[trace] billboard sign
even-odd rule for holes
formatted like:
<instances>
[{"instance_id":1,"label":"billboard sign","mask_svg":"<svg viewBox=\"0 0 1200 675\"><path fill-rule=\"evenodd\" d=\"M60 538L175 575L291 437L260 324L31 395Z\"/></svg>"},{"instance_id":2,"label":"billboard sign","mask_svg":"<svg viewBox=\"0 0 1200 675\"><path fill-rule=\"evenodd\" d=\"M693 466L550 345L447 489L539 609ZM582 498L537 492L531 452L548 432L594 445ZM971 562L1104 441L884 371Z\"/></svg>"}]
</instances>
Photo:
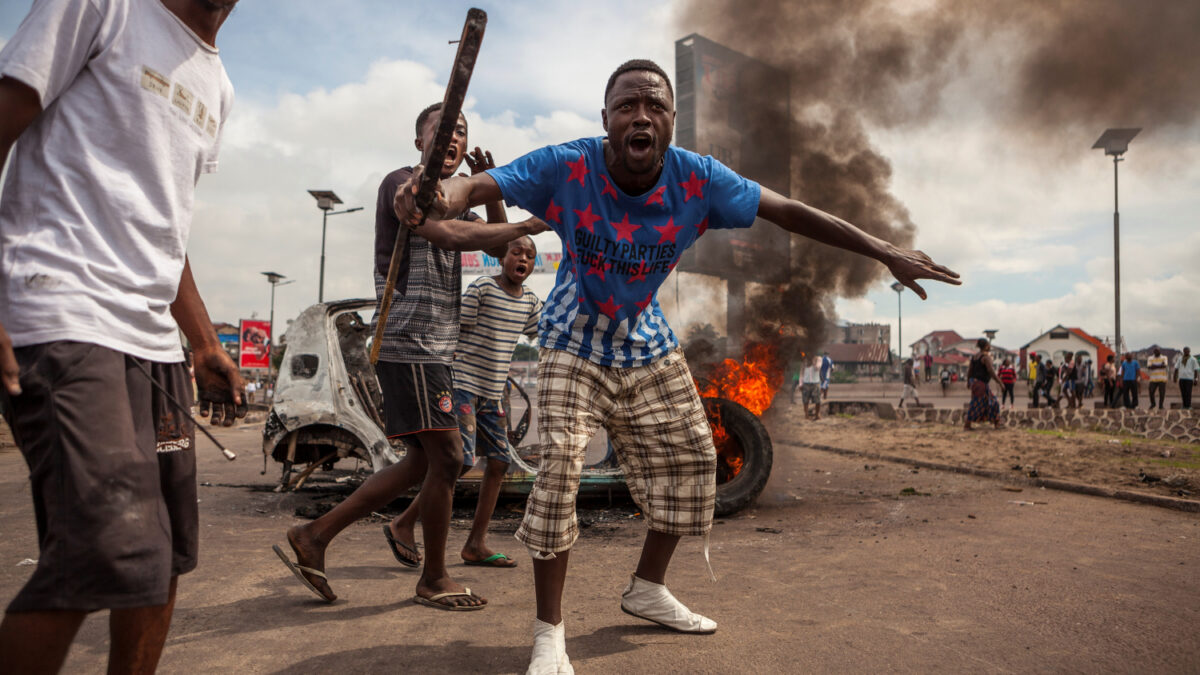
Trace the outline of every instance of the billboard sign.
<instances>
[{"instance_id":1,"label":"billboard sign","mask_svg":"<svg viewBox=\"0 0 1200 675\"><path fill-rule=\"evenodd\" d=\"M253 320L241 320L239 326L240 350L239 367L245 369L268 369L270 362L271 338L271 325L269 321Z\"/></svg>"},{"instance_id":2,"label":"billboard sign","mask_svg":"<svg viewBox=\"0 0 1200 675\"><path fill-rule=\"evenodd\" d=\"M463 273L481 275L495 275L501 273L502 267L499 259L481 252L470 252L461 255ZM552 253L539 253L536 257L535 262L534 273L556 273L562 258L561 251Z\"/></svg>"}]
</instances>

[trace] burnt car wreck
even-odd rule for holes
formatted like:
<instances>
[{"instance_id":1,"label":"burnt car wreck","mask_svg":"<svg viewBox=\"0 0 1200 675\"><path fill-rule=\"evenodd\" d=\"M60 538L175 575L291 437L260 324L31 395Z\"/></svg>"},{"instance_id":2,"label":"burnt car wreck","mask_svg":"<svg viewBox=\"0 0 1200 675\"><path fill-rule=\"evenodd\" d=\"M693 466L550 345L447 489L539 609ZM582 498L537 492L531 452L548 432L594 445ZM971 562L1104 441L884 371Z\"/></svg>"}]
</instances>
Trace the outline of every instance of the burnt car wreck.
<instances>
[{"instance_id":1,"label":"burnt car wreck","mask_svg":"<svg viewBox=\"0 0 1200 675\"><path fill-rule=\"evenodd\" d=\"M384 433L382 395L369 359L370 324L365 320L375 309L374 300L358 299L311 305L291 324L286 335L286 347L275 387L275 396L263 430L263 453L282 465L279 489L298 489L316 469L332 469L338 460L351 458L368 462L374 472L400 460L406 451L402 441L390 441ZM770 438L760 420L745 407L731 400L708 395L703 398L718 453L716 514L722 516L734 513L751 503L763 489L770 474L773 456ZM513 464L502 485L502 494L527 494L536 475L539 448L536 444L522 445L534 410L526 391L510 380L512 395L505 399ZM611 493L626 489L622 474L610 451L603 459L584 468L580 493ZM459 480L459 489L467 493L477 489L478 479L473 471Z\"/></svg>"}]
</instances>

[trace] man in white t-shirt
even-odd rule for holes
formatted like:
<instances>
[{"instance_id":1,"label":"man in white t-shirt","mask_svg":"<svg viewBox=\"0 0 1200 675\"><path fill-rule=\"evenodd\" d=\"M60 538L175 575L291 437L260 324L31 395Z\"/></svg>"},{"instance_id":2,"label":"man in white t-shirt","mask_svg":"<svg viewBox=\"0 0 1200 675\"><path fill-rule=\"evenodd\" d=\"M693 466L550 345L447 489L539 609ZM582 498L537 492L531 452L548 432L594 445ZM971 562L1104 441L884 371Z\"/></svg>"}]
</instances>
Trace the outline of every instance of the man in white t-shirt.
<instances>
[{"instance_id":1,"label":"man in white t-shirt","mask_svg":"<svg viewBox=\"0 0 1200 675\"><path fill-rule=\"evenodd\" d=\"M1184 347L1182 353L1176 357L1174 368L1174 379L1179 383L1183 409L1190 409L1193 389L1198 368L1197 359L1191 355L1190 347Z\"/></svg>"},{"instance_id":2,"label":"man in white t-shirt","mask_svg":"<svg viewBox=\"0 0 1200 675\"><path fill-rule=\"evenodd\" d=\"M213 42L236 0L35 0L27 17L0 53L0 165L11 157L0 203L0 372L9 424L29 467L39 542L38 567L8 607L0 628L0 661L7 672L53 672L59 669L86 613L110 608L110 672L153 672L170 624L178 576L196 567L198 536L194 430L187 414L193 393L178 334L181 329L191 344L201 414L228 425L245 413L243 385L234 363L220 346L185 256L197 179L215 169L220 134L234 95Z\"/></svg>"},{"instance_id":3,"label":"man in white t-shirt","mask_svg":"<svg viewBox=\"0 0 1200 675\"><path fill-rule=\"evenodd\" d=\"M1156 346L1153 350L1153 355L1147 359L1146 369L1149 375L1149 390L1150 404L1149 409L1154 409L1156 405L1156 393L1158 410L1165 410L1164 403L1166 386L1168 379L1168 365L1167 358L1161 352L1160 348Z\"/></svg>"}]
</instances>

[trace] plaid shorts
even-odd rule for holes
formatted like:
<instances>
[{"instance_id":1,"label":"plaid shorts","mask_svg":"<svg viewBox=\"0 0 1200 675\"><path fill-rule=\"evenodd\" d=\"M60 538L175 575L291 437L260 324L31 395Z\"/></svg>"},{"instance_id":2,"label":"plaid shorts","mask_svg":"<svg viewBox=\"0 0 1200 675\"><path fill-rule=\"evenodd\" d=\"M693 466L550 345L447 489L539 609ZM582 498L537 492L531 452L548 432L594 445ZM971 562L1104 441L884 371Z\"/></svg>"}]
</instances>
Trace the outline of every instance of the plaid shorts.
<instances>
[{"instance_id":1,"label":"plaid shorts","mask_svg":"<svg viewBox=\"0 0 1200 675\"><path fill-rule=\"evenodd\" d=\"M538 425L543 444L539 470L516 538L530 550L555 553L570 549L580 534L574 506L588 442L602 425L606 429L630 491L651 530L674 535L705 535L711 528L715 497L716 452L702 403L681 349L651 364L633 368L603 367L562 350L544 349L538 367Z\"/></svg>"}]
</instances>

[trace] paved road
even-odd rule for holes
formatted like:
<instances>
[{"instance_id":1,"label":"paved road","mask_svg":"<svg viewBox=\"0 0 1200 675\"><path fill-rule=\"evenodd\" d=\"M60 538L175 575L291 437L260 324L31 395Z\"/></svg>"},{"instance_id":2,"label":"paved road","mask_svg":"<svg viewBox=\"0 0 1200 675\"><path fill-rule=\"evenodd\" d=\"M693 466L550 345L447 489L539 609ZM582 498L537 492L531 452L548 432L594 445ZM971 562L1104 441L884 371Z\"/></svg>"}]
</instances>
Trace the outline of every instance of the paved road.
<instances>
[{"instance_id":1,"label":"paved road","mask_svg":"<svg viewBox=\"0 0 1200 675\"><path fill-rule=\"evenodd\" d=\"M711 545L717 583L706 580L700 541L684 541L668 582L680 598L721 622L713 636L683 636L638 622L619 611L617 596L632 569L643 532L640 520L628 519L589 526L574 553L567 592L568 647L579 673L970 672L1196 672L1200 659L1200 516L1078 495L1041 491L1009 492L986 480L883 464L866 469L862 461L780 445L770 484L754 509L716 524ZM508 543L514 520L498 522L493 541L522 560L516 571L451 566L452 573L493 602L483 612L452 614L411 604L415 574L398 567L384 547L377 521L350 527L329 551L329 577L342 598L334 605L319 604L287 573L270 551L308 496L263 492L278 467L260 477L257 427L219 431L243 456L228 464L202 439L200 453L202 557L199 569L182 580L176 617L161 666L164 673L524 672L533 602L528 559ZM10 598L31 570L16 563L36 556L34 527L23 463L16 451L0 452L0 597ZM100 613L85 622L65 672L100 672L106 659L106 618ZM467 534L461 522L451 533L452 556ZM906 487L922 495L900 496Z\"/></svg>"}]
</instances>

